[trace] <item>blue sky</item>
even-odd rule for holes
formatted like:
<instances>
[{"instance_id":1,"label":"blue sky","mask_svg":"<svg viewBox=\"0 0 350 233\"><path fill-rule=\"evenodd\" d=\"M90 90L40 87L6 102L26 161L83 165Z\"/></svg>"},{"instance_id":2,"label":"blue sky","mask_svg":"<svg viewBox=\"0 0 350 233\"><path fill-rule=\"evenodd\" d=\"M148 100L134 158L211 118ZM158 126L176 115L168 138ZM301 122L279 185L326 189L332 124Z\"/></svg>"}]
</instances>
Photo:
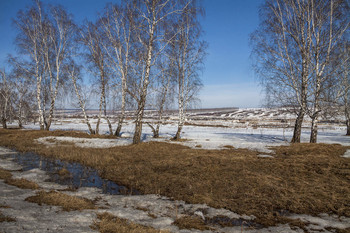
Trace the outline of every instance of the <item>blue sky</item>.
<instances>
[{"instance_id":1,"label":"blue sky","mask_svg":"<svg viewBox=\"0 0 350 233\"><path fill-rule=\"evenodd\" d=\"M202 21L202 27L205 32L204 39L209 43L208 54L205 64L205 69L202 76L204 86L200 94L202 108L217 107L259 107L262 101L263 96L251 66L249 40L249 34L253 32L258 26L258 7L264 0L204 0L203 5L207 14ZM27 5L31 4L31 0L0 0L0 27L1 31L0 42L0 67L5 67L4 63L8 53L15 53L13 43L16 33L12 25L12 19L16 17L16 13ZM86 18L94 20L96 13L102 10L107 2L111 2L111 0L42 0L46 2L59 3L67 8L68 11L73 14L76 21L79 22Z\"/></svg>"}]
</instances>

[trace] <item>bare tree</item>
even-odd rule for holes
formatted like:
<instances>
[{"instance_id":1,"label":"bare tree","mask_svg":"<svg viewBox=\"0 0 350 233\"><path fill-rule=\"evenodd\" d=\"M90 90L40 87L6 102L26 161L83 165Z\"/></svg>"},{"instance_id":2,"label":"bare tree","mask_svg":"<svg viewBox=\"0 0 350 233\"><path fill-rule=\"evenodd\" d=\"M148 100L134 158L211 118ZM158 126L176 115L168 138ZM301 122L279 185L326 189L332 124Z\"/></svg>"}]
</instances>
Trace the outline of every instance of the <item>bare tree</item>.
<instances>
[{"instance_id":1,"label":"bare tree","mask_svg":"<svg viewBox=\"0 0 350 233\"><path fill-rule=\"evenodd\" d=\"M310 10L312 21L312 70L314 73L312 82L311 101L309 113L312 120L310 143L316 143L317 141L318 118L322 108L322 93L327 86L328 80L334 78L338 67L331 65L330 59L337 57L332 55L335 51L343 35L349 27L350 23L350 11L346 1L340 0L318 0L320 1L310 0Z\"/></svg>"},{"instance_id":2,"label":"bare tree","mask_svg":"<svg viewBox=\"0 0 350 233\"><path fill-rule=\"evenodd\" d=\"M12 86L10 82L4 69L0 70L1 79L0 86L0 103L1 111L0 109L2 127L5 129L7 128L7 122L10 115L11 104Z\"/></svg>"},{"instance_id":3,"label":"bare tree","mask_svg":"<svg viewBox=\"0 0 350 233\"><path fill-rule=\"evenodd\" d=\"M126 104L126 97L128 89L127 86L127 78L129 74L131 53L130 48L132 47L133 23L132 5L130 1L122 1L120 5L114 5L110 4L106 6L106 10L103 17L101 18L102 32L106 39L104 43L102 44L105 50L110 66L120 78L121 88L121 106L117 128L115 132L115 136L120 136L121 131L125 116Z\"/></svg>"},{"instance_id":4,"label":"bare tree","mask_svg":"<svg viewBox=\"0 0 350 233\"><path fill-rule=\"evenodd\" d=\"M346 135L350 136L350 74L349 70L350 64L350 42L348 38L341 44L340 54L337 58L337 64L336 64L339 68L338 70L336 83L333 86L334 91L333 98L333 105L337 101L342 108L344 112L342 113L344 114L347 128Z\"/></svg>"},{"instance_id":5,"label":"bare tree","mask_svg":"<svg viewBox=\"0 0 350 233\"><path fill-rule=\"evenodd\" d=\"M136 117L135 122L135 129L133 139L133 143L136 144L141 141L142 128L142 124L148 89L151 79L151 68L155 65L157 57L163 52L166 47L172 40L173 36L167 34L167 33L176 34L177 32L173 30L164 30L168 27L171 27L173 16L181 12L187 5L187 3L183 4L178 4L179 2L172 0L138 0L133 6L137 17L135 20L135 35L139 45L135 45L135 49L138 49L136 59L140 61L136 69L139 74L139 78L134 83L137 91L130 93L134 97L137 103Z\"/></svg>"},{"instance_id":6,"label":"bare tree","mask_svg":"<svg viewBox=\"0 0 350 233\"><path fill-rule=\"evenodd\" d=\"M163 115L166 108L166 104L169 106L173 100L174 91L175 87L173 72L174 67L171 59L165 56L164 55L162 59L158 59L157 70L159 70L157 78L155 82L152 86L153 101L150 105L156 110L156 115L157 119L154 125L150 122L146 122L151 129L153 133L153 138L159 138L160 127L163 122Z\"/></svg>"},{"instance_id":7,"label":"bare tree","mask_svg":"<svg viewBox=\"0 0 350 233\"><path fill-rule=\"evenodd\" d=\"M33 114L33 110L35 109L35 89L33 84L31 80L23 70L19 69L13 68L10 76L12 80L13 84L13 91L15 96L13 99L13 103L19 128L22 128L24 123L26 123Z\"/></svg>"},{"instance_id":8,"label":"bare tree","mask_svg":"<svg viewBox=\"0 0 350 233\"><path fill-rule=\"evenodd\" d=\"M83 113L83 116L86 124L87 124L90 134L94 134L94 132L92 129L88 116L86 112L86 101L83 97L82 94L81 85L78 84L78 80L81 80L80 73L80 68L72 61L68 68L67 66L67 71L68 75L72 82L74 89L74 91L78 99L78 104Z\"/></svg>"},{"instance_id":9,"label":"bare tree","mask_svg":"<svg viewBox=\"0 0 350 233\"><path fill-rule=\"evenodd\" d=\"M317 128L317 121L320 110L320 101L321 93L327 85L321 85L331 75L325 75L324 71L329 63L329 57L338 41L348 26L348 22L344 16L346 11L342 7L346 5L344 0L324 0L320 1L310 0L303 1L293 0L268 0L261 8L261 23L258 30L252 34L253 51L252 54L256 60L256 64L255 69L261 78L263 87L265 87L268 98L274 101L278 100L281 105L294 106L297 110L297 118L295 123L293 137L291 142L295 143L300 142L301 128L304 116L307 112L312 119L312 130L310 138L310 142L316 142Z\"/></svg>"},{"instance_id":10,"label":"bare tree","mask_svg":"<svg viewBox=\"0 0 350 233\"><path fill-rule=\"evenodd\" d=\"M19 32L16 39L16 44L21 54L25 56L21 60L17 59L12 59L13 63L24 72L28 76L32 76L36 83L36 96L39 118L40 130L44 129L49 130L52 122L56 98L60 87L64 81L61 68L70 56L70 49L74 27L71 16L60 6L51 6L47 13L40 0L35 0L35 4L24 11L19 11L17 18L13 21ZM46 104L49 103L48 117L46 117Z\"/></svg>"},{"instance_id":11,"label":"bare tree","mask_svg":"<svg viewBox=\"0 0 350 233\"><path fill-rule=\"evenodd\" d=\"M189 103L194 100L202 85L201 81L199 78L199 71L201 71L203 62L206 54L206 50L207 46L206 42L201 40L202 31L198 19L203 10L198 6L196 1L192 1L180 14L180 18L176 24L176 27L179 32L173 40L169 49L169 57L173 60L175 68L173 71L178 89L177 95L179 112L178 128L175 136L174 137L175 140L180 139L183 126L185 121L186 111Z\"/></svg>"},{"instance_id":12,"label":"bare tree","mask_svg":"<svg viewBox=\"0 0 350 233\"><path fill-rule=\"evenodd\" d=\"M261 80L262 84L265 88L268 99L276 101L283 106L292 106L296 109L297 117L295 123L293 135L291 142L296 143L300 142L301 130L303 121L307 108L307 103L311 74L312 25L312 18L309 1L281 0L268 0L261 8L260 14L261 22L258 30L252 33L251 40L253 47L252 55L256 61L255 65L255 69Z\"/></svg>"},{"instance_id":13,"label":"bare tree","mask_svg":"<svg viewBox=\"0 0 350 233\"><path fill-rule=\"evenodd\" d=\"M99 133L99 129L102 113L103 112L108 124L110 134L113 135L112 128L107 112L106 90L108 83L108 69L106 60L106 54L103 45L103 41L102 34L100 30L101 24L98 22L95 24L87 21L81 30L81 41L87 50L86 57L88 62L91 64L94 75L98 77L97 80L99 87L100 96L99 105L99 112L98 119L95 132L97 134Z\"/></svg>"},{"instance_id":14,"label":"bare tree","mask_svg":"<svg viewBox=\"0 0 350 233\"><path fill-rule=\"evenodd\" d=\"M64 8L60 6L50 6L50 21L44 25L44 31L43 45L44 53L43 51L46 68L46 73L48 74L49 94L50 105L49 108L49 112L46 124L46 130L49 130L52 122L56 100L59 89L65 80L62 74L63 72L62 70L64 65L69 59L71 55L71 50L73 41L73 37L75 33L75 26L72 19L72 16L68 14Z\"/></svg>"},{"instance_id":15,"label":"bare tree","mask_svg":"<svg viewBox=\"0 0 350 233\"><path fill-rule=\"evenodd\" d=\"M43 49L42 50L43 44L41 36L43 34L43 22L46 16L43 12L42 7L40 1L35 1L36 5L30 8L25 11L18 11L17 17L14 21L15 25L19 31L16 38L16 44L19 50L20 54L27 56L27 61L15 62L17 67L25 71L28 75L33 76L34 80L32 80L36 82L36 96L38 113L39 117L39 121L40 129L44 130L45 126L44 121L44 110L42 104L42 82L45 70L45 64L43 54L42 55Z\"/></svg>"},{"instance_id":16,"label":"bare tree","mask_svg":"<svg viewBox=\"0 0 350 233\"><path fill-rule=\"evenodd\" d=\"M341 85L344 89L343 88L343 93L341 96L342 101L344 105L344 110L346 121L347 131L346 135L350 136L350 74L349 70L350 64L350 47L349 42L344 50L344 59L346 59L345 64L342 68L343 69L341 73Z\"/></svg>"}]
</instances>

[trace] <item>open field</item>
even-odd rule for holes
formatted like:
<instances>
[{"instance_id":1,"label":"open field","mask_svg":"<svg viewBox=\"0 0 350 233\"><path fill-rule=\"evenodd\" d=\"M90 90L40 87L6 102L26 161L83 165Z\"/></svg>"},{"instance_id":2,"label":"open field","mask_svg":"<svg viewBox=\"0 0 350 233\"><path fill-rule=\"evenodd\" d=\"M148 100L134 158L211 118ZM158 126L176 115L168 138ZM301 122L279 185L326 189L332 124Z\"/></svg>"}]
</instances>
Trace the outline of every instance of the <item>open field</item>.
<instances>
[{"instance_id":1,"label":"open field","mask_svg":"<svg viewBox=\"0 0 350 233\"><path fill-rule=\"evenodd\" d=\"M102 176L117 183L139 191L143 194L155 194L192 204L203 204L218 209L224 209L238 214L238 219L247 216L246 222L252 222L249 230L259 232L270 227L288 224L284 231L292 232L292 228L297 232L322 230L332 232L346 232L350 227L350 161L348 157L350 146L350 138L344 136L345 128L341 123L325 123L321 126L319 138L320 144L301 144L289 145L288 141L291 136L291 127L280 127L277 123L283 114L274 114L260 111L234 112L244 115L241 120L228 117L229 113L220 120L213 120L210 113L207 120L192 120L201 126L185 125L182 143L169 141L175 129L173 122L162 126L160 139L152 140L149 129L145 126L144 143L137 145L130 145L130 137L132 130L132 122L126 125L122 139L103 135L97 136L75 131L75 133L66 129L85 130L83 124L77 124L82 119L76 118L70 119L70 123L59 124L59 119L53 127L57 131L15 130L0 130L0 145L22 152L34 152L40 155L66 161L77 162L97 169ZM177 217L174 222L178 228L164 228L173 231L179 231L183 228L195 228L210 231L220 231L225 228L223 219L219 228L213 228L213 222L220 222L216 216L209 216L205 209L200 210L204 216L204 220L188 213ZM120 221L109 215L99 215L100 220L95 223L95 230L101 222L108 220ZM329 218L322 227L309 219L322 217ZM303 134L303 140L307 141L307 130ZM338 220L331 220L333 215L341 218ZM150 210L144 207L139 207L150 214ZM248 119L244 123L240 123L244 117ZM34 124L25 128L37 128ZM339 221L338 225L329 223ZM221 116L225 113L214 113ZM261 118L261 114L265 114L265 118ZM104 125L103 130L108 130Z\"/></svg>"}]
</instances>

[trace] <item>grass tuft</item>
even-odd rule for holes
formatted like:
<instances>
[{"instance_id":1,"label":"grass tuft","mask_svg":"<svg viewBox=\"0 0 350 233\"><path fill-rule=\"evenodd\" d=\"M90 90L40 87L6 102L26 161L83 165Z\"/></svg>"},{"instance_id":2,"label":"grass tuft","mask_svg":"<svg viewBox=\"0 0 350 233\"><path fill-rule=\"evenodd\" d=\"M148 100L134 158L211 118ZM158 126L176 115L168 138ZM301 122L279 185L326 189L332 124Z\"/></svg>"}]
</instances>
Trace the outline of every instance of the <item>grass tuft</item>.
<instances>
[{"instance_id":1,"label":"grass tuft","mask_svg":"<svg viewBox=\"0 0 350 233\"><path fill-rule=\"evenodd\" d=\"M91 200L84 198L72 196L58 192L54 191L47 192L43 191L39 191L35 196L32 196L25 199L27 201L41 205L44 204L56 206L60 206L66 211L82 210L87 209L94 209L96 208L94 204Z\"/></svg>"},{"instance_id":2,"label":"grass tuft","mask_svg":"<svg viewBox=\"0 0 350 233\"><path fill-rule=\"evenodd\" d=\"M97 230L101 233L140 233L138 232L147 233L165 233L169 231L163 230L158 230L151 227L141 225L130 222L128 220L119 218L111 214L104 212L106 213L99 213L97 217L99 221L95 221L91 228Z\"/></svg>"},{"instance_id":3,"label":"grass tuft","mask_svg":"<svg viewBox=\"0 0 350 233\"><path fill-rule=\"evenodd\" d=\"M8 178L10 179L6 179L5 182L7 184L15 186L22 189L31 189L35 190L40 188L39 185L34 182L21 178L22 179L18 179Z\"/></svg>"},{"instance_id":4,"label":"grass tuft","mask_svg":"<svg viewBox=\"0 0 350 233\"><path fill-rule=\"evenodd\" d=\"M0 179L4 179L2 180L8 179L12 177L12 173L11 175L10 171L6 170L2 168L0 168Z\"/></svg>"},{"instance_id":5,"label":"grass tuft","mask_svg":"<svg viewBox=\"0 0 350 233\"><path fill-rule=\"evenodd\" d=\"M17 221L13 218L8 216L5 216L1 211L0 214L0 223L3 222L15 222Z\"/></svg>"},{"instance_id":6,"label":"grass tuft","mask_svg":"<svg viewBox=\"0 0 350 233\"><path fill-rule=\"evenodd\" d=\"M173 224L177 226L180 230L185 229L197 229L202 231L206 230L210 230L213 228L211 228L205 224L205 223L202 219L198 217L188 216L182 216L184 217L177 218L174 222Z\"/></svg>"},{"instance_id":7,"label":"grass tuft","mask_svg":"<svg viewBox=\"0 0 350 233\"><path fill-rule=\"evenodd\" d=\"M59 176L64 177L70 177L71 175L71 173L65 168L60 169L58 172L57 172Z\"/></svg>"}]
</instances>

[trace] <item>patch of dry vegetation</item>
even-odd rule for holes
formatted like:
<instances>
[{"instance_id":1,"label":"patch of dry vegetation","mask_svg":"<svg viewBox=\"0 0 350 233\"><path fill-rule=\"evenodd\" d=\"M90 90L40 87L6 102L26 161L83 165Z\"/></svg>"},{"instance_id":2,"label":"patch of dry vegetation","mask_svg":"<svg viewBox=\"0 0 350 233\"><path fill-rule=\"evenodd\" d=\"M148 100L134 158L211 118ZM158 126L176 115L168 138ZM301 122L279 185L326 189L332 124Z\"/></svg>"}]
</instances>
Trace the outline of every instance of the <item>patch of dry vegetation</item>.
<instances>
[{"instance_id":1,"label":"patch of dry vegetation","mask_svg":"<svg viewBox=\"0 0 350 233\"><path fill-rule=\"evenodd\" d=\"M160 230L158 230L151 227L141 225L130 222L128 220L119 218L111 214L104 212L106 213L102 213L98 214L98 221L95 221L92 227L93 229L97 230L102 233L141 233L139 232L146 233L166 233L170 231Z\"/></svg>"},{"instance_id":2,"label":"patch of dry vegetation","mask_svg":"<svg viewBox=\"0 0 350 233\"><path fill-rule=\"evenodd\" d=\"M11 178L12 176L12 175L9 171L2 168L0 168L0 179L6 180L7 179Z\"/></svg>"},{"instance_id":3,"label":"patch of dry vegetation","mask_svg":"<svg viewBox=\"0 0 350 233\"><path fill-rule=\"evenodd\" d=\"M38 191L35 196L32 196L25 199L27 201L39 204L40 205L44 204L56 206L60 206L62 207L64 211L70 211L79 210L90 209L94 209L96 208L94 204L91 200L84 198L72 196L62 193L54 191L47 192L43 191Z\"/></svg>"},{"instance_id":4,"label":"patch of dry vegetation","mask_svg":"<svg viewBox=\"0 0 350 233\"><path fill-rule=\"evenodd\" d=\"M30 181L26 179L20 178L22 179L16 179L12 178L12 175L10 171L0 168L0 179L3 179L5 183L10 185L15 186L19 188L26 189L39 189L39 185L34 182Z\"/></svg>"},{"instance_id":5,"label":"patch of dry vegetation","mask_svg":"<svg viewBox=\"0 0 350 233\"><path fill-rule=\"evenodd\" d=\"M71 173L65 168L61 168L63 169L60 169L57 173L59 176L64 177L70 177L71 175Z\"/></svg>"},{"instance_id":6,"label":"patch of dry vegetation","mask_svg":"<svg viewBox=\"0 0 350 233\"><path fill-rule=\"evenodd\" d=\"M257 157L257 152L244 149L235 149L211 150L193 149L176 144L153 142L105 149L79 148L72 146L62 146L48 147L35 143L34 139L45 136L69 136L90 137L85 133L57 131L50 132L42 131L0 130L0 145L16 149L20 151L31 151L45 156L77 162L93 167L99 170L103 177L125 186L134 188L144 193L155 193L192 203L204 203L217 208L225 208L240 214L253 215L257 217L257 222L264 225L272 225L286 221L280 213L287 211L295 213L316 215L320 213L330 213L350 217L350 211L350 159L341 157L348 148L340 145L316 144L296 144L289 146L272 148L276 151L275 159L266 159Z\"/></svg>"},{"instance_id":7,"label":"patch of dry vegetation","mask_svg":"<svg viewBox=\"0 0 350 233\"><path fill-rule=\"evenodd\" d=\"M0 210L0 223L5 222L14 222L17 221L13 218L8 216L5 216Z\"/></svg>"},{"instance_id":8,"label":"patch of dry vegetation","mask_svg":"<svg viewBox=\"0 0 350 233\"><path fill-rule=\"evenodd\" d=\"M177 218L174 222L173 224L177 226L180 230L183 229L197 229L202 231L206 230L210 230L213 228L211 228L205 224L205 223L202 219L198 217L188 216L182 216L184 217Z\"/></svg>"},{"instance_id":9,"label":"patch of dry vegetation","mask_svg":"<svg viewBox=\"0 0 350 233\"><path fill-rule=\"evenodd\" d=\"M236 149L231 145L224 145L223 147L227 149Z\"/></svg>"},{"instance_id":10,"label":"patch of dry vegetation","mask_svg":"<svg viewBox=\"0 0 350 233\"><path fill-rule=\"evenodd\" d=\"M15 186L22 189L31 189L35 190L40 188L39 185L34 182L30 181L26 179L20 178L22 179L16 179L10 178L5 180L5 183L10 185Z\"/></svg>"},{"instance_id":11,"label":"patch of dry vegetation","mask_svg":"<svg viewBox=\"0 0 350 233\"><path fill-rule=\"evenodd\" d=\"M350 231L350 226L349 228L341 229L329 227L326 227L326 231L327 230L331 232L340 233L349 233Z\"/></svg>"},{"instance_id":12,"label":"patch of dry vegetation","mask_svg":"<svg viewBox=\"0 0 350 233\"><path fill-rule=\"evenodd\" d=\"M10 208L12 207L9 206L0 204L0 208L7 208L5 209Z\"/></svg>"}]
</instances>

